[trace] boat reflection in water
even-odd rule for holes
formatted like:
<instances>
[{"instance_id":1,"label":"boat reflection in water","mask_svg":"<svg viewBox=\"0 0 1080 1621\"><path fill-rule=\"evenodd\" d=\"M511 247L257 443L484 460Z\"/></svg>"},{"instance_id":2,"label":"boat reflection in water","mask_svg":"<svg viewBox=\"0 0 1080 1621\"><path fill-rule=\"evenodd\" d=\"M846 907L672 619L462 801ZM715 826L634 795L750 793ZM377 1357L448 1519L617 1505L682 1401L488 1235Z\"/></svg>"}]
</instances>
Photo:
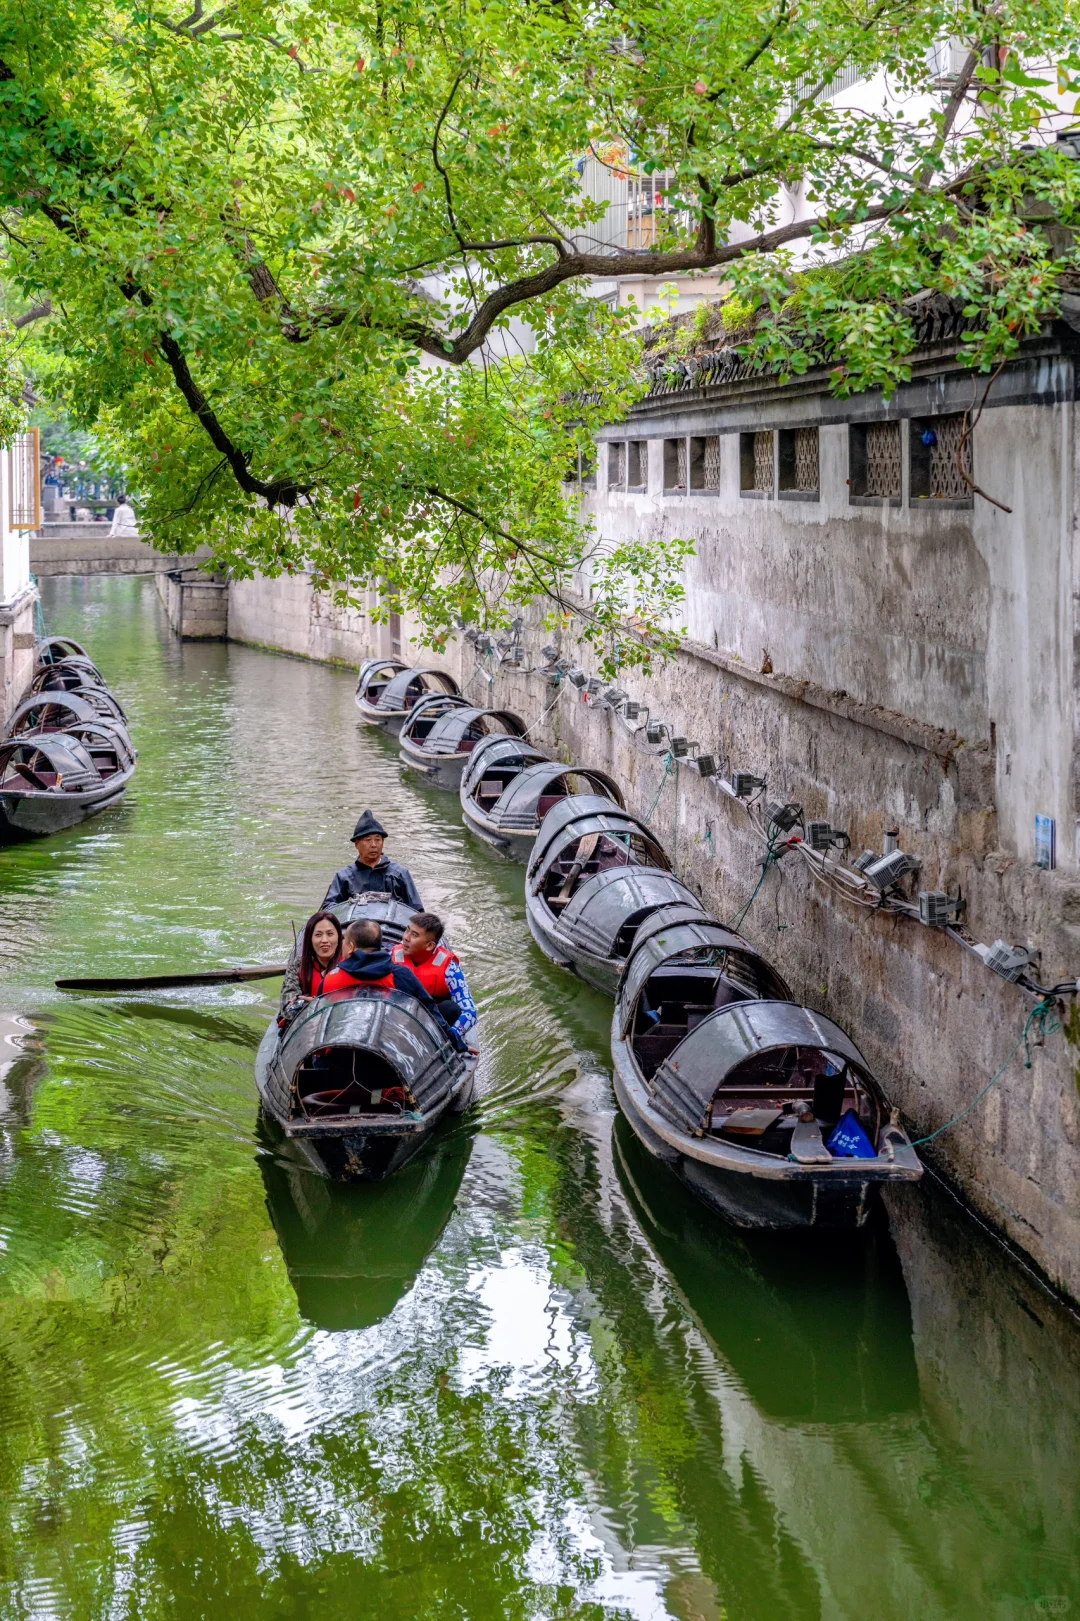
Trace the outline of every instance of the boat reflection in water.
<instances>
[{"instance_id":1,"label":"boat reflection in water","mask_svg":"<svg viewBox=\"0 0 1080 1621\"><path fill-rule=\"evenodd\" d=\"M655 1254L670 1273L702 1330L763 1416L775 1420L827 1424L876 1419L918 1410L919 1392L908 1298L897 1254L883 1222L846 1234L830 1233L826 1245L813 1232L739 1231L715 1220L706 1208L644 1149L622 1115L614 1123L614 1156L619 1180Z\"/></svg>"},{"instance_id":2,"label":"boat reflection in water","mask_svg":"<svg viewBox=\"0 0 1080 1621\"><path fill-rule=\"evenodd\" d=\"M448 1223L471 1152L472 1136L460 1131L408 1165L387 1183L365 1186L342 1186L266 1153L260 1161L268 1208L302 1317L319 1330L365 1329L384 1319L411 1288Z\"/></svg>"}]
</instances>

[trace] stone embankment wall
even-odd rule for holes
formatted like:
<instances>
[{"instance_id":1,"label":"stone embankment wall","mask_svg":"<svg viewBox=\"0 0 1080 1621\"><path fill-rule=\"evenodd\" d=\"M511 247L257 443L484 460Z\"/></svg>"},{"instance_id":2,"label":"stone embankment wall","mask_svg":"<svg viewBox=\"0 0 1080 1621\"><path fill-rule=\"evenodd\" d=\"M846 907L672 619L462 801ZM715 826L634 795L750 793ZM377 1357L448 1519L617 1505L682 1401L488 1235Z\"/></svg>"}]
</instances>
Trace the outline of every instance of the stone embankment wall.
<instances>
[{"instance_id":1,"label":"stone embankment wall","mask_svg":"<svg viewBox=\"0 0 1080 1621\"><path fill-rule=\"evenodd\" d=\"M229 586L223 576L205 573L194 568L156 574L156 586L171 628L182 638L190 640L225 640L228 634L228 614Z\"/></svg>"}]
</instances>

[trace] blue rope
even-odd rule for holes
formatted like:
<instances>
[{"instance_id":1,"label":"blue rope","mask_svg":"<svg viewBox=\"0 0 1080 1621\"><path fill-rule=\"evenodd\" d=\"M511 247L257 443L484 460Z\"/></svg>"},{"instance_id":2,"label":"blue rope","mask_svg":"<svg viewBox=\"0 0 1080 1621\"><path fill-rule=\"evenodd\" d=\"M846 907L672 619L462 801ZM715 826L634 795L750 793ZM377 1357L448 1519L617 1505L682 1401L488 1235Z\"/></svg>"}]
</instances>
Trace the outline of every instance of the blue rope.
<instances>
[{"instance_id":1,"label":"blue rope","mask_svg":"<svg viewBox=\"0 0 1080 1621\"><path fill-rule=\"evenodd\" d=\"M677 762L674 762L674 758L670 751L665 756L664 772L658 789L649 810L642 819L648 825L658 806L666 785L669 776L673 774L673 761L677 772Z\"/></svg>"},{"instance_id":2,"label":"blue rope","mask_svg":"<svg viewBox=\"0 0 1080 1621\"><path fill-rule=\"evenodd\" d=\"M1027 1017L1021 1036L1002 1065L965 1108L943 1125L927 1135L913 1141L913 1147L929 1143L970 1114L991 1089L1004 1075L1021 1048L1025 1048L1024 1068L1032 1068L1030 1033L1034 1026L1038 1027L1036 1042L1041 1046L1047 1035L1059 1032L1061 1028L1060 1021L1053 1012L1054 999L1047 997L1040 1001Z\"/></svg>"}]
</instances>

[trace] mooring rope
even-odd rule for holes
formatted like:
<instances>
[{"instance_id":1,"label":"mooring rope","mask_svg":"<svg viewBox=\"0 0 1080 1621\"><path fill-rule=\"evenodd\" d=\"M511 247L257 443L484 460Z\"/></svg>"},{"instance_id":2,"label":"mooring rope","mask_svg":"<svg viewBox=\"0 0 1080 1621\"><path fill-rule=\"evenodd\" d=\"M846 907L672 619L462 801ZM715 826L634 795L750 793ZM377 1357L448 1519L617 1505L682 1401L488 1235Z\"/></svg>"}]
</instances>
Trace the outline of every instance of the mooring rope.
<instances>
[{"instance_id":1,"label":"mooring rope","mask_svg":"<svg viewBox=\"0 0 1080 1621\"><path fill-rule=\"evenodd\" d=\"M965 1108L943 1125L927 1135L914 1140L911 1147L916 1147L932 1141L970 1114L991 1089L1004 1075L1019 1051L1024 1048L1026 1053L1024 1067L1031 1068L1031 1034L1033 1027L1038 1026L1036 1045L1042 1045L1047 1035L1058 1033L1061 1029L1061 1024L1054 1010L1054 998L1047 997L1042 999L1028 1015L1020 1037L1002 1065Z\"/></svg>"}]
</instances>

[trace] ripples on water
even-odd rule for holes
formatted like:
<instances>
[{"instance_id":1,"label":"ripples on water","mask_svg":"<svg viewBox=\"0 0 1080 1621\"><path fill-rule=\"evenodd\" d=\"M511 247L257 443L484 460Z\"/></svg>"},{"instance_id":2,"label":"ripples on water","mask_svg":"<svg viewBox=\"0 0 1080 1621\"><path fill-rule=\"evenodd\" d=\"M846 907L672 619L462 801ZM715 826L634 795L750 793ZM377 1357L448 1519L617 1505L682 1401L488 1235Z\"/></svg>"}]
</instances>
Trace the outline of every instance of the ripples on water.
<instances>
[{"instance_id":1,"label":"ripples on water","mask_svg":"<svg viewBox=\"0 0 1080 1621\"><path fill-rule=\"evenodd\" d=\"M66 836L0 853L0 1360L0 1612L4 1617L319 1616L520 1618L1033 1617L1079 1603L1080 1378L1072 1323L947 1204L926 1189L895 1201L892 1227L838 1245L729 1233L691 1202L615 1122L608 1082L607 1003L547 965L527 942L521 874L466 838L453 800L400 779L394 746L357 726L350 675L237 647L180 645L164 630L151 583L127 580L46 582L47 624L87 642L130 711L141 764L126 805ZM370 803L463 951L482 1016L485 1048L479 1108L384 1188L336 1189L287 1163L259 1123L251 1066L274 987L252 985L108 1000L59 996L50 986L58 973L132 973L277 959L349 852L347 833Z\"/></svg>"}]
</instances>

